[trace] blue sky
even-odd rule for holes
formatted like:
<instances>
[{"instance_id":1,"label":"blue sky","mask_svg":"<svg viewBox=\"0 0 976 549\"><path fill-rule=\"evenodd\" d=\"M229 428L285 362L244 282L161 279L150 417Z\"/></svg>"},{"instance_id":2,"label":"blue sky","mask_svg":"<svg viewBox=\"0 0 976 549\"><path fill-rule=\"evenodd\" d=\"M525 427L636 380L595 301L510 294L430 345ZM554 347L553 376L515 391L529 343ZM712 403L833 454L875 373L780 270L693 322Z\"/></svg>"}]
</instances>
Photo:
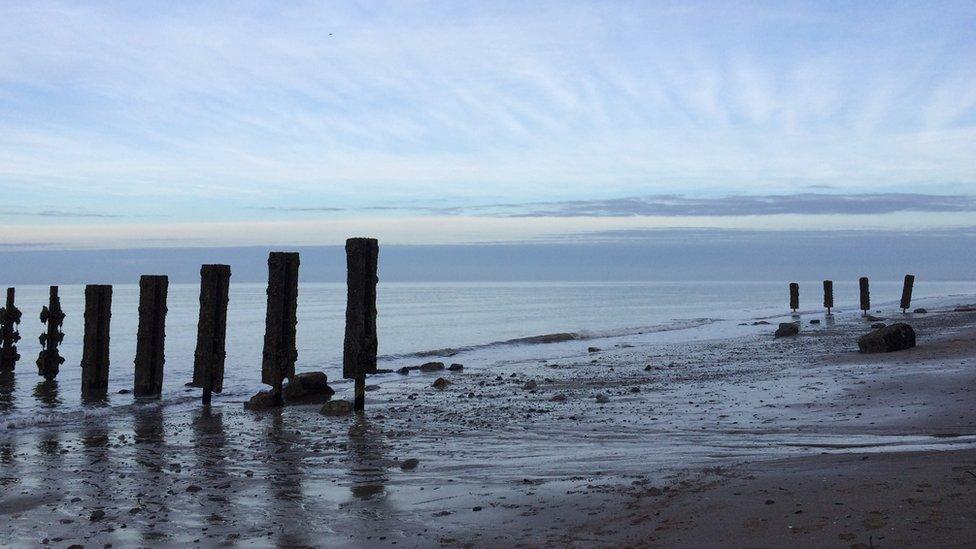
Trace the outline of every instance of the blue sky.
<instances>
[{"instance_id":1,"label":"blue sky","mask_svg":"<svg viewBox=\"0 0 976 549\"><path fill-rule=\"evenodd\" d=\"M506 242L610 231L686 227L737 229L931 229L976 226L976 6L970 2L673 3L659 2L399 2L1 3L0 11L0 244L11 248L334 244L351 235L369 234L394 243Z\"/></svg>"}]
</instances>

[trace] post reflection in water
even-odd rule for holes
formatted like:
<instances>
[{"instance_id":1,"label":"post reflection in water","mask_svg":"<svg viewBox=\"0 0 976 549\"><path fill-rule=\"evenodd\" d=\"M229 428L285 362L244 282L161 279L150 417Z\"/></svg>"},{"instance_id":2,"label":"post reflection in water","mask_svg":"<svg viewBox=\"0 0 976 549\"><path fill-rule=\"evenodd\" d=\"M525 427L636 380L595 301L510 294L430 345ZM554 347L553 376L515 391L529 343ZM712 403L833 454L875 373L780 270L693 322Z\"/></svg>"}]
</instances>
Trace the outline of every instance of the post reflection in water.
<instances>
[{"instance_id":1,"label":"post reflection in water","mask_svg":"<svg viewBox=\"0 0 976 549\"><path fill-rule=\"evenodd\" d=\"M386 456L388 448L384 441L380 429L371 423L365 415L357 415L356 422L349 428L348 458L351 495L358 500L371 502L371 507L378 508L384 506L387 497L386 486L389 479L387 472L388 459Z\"/></svg>"},{"instance_id":2,"label":"post reflection in water","mask_svg":"<svg viewBox=\"0 0 976 549\"><path fill-rule=\"evenodd\" d=\"M53 408L62 404L58 388L58 382L55 380L43 380L34 387L33 395L44 407Z\"/></svg>"},{"instance_id":3,"label":"post reflection in water","mask_svg":"<svg viewBox=\"0 0 976 549\"><path fill-rule=\"evenodd\" d=\"M166 541L169 536L156 529L156 524L159 517L165 517L171 512L168 503L167 484L164 479L165 453L163 446L165 439L164 417L161 408L158 404L153 403L142 406L137 406L133 409L134 453L135 466L132 471L137 491L135 502L140 511L132 517L138 523L139 535L145 544L151 545Z\"/></svg>"},{"instance_id":4,"label":"post reflection in water","mask_svg":"<svg viewBox=\"0 0 976 549\"><path fill-rule=\"evenodd\" d=\"M303 451L300 445L295 445L291 438L295 436L284 427L284 419L278 410L272 418L271 425L267 432L268 456L267 461L270 471L271 490L274 500L274 509L270 515L275 522L270 530L278 532L277 545L282 546L310 546L315 541L304 533L308 531L305 526L309 521L303 501L303 478L304 472L299 453Z\"/></svg>"},{"instance_id":5,"label":"post reflection in water","mask_svg":"<svg viewBox=\"0 0 976 549\"><path fill-rule=\"evenodd\" d=\"M0 411L8 411L13 409L15 405L15 398L14 394L15 390L15 376L13 371L0 371Z\"/></svg>"},{"instance_id":6,"label":"post reflection in water","mask_svg":"<svg viewBox=\"0 0 976 549\"><path fill-rule=\"evenodd\" d=\"M222 413L214 410L209 406L204 406L195 412L191 424L194 438L191 445L196 455L196 469L210 486L217 489L202 502L203 508L200 512L209 527L222 527L234 518L233 505L227 496L231 493L230 481L225 464L226 459L225 448L227 442ZM213 537L217 534L207 533L207 537Z\"/></svg>"}]
</instances>

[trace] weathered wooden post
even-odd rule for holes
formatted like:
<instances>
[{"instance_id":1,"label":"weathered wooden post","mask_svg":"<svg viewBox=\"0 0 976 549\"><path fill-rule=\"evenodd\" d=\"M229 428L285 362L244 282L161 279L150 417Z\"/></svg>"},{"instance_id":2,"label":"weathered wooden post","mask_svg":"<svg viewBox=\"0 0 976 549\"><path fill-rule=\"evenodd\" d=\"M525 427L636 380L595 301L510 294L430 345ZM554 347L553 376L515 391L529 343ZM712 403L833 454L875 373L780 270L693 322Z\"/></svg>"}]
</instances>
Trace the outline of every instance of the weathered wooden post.
<instances>
[{"instance_id":1,"label":"weathered wooden post","mask_svg":"<svg viewBox=\"0 0 976 549\"><path fill-rule=\"evenodd\" d=\"M142 275L140 281L139 322L137 332L137 343L134 363L135 369L133 395L138 396L161 396L165 359L164 347L165 339L165 319L167 311L168 277L164 275Z\"/></svg>"},{"instance_id":2,"label":"weathered wooden post","mask_svg":"<svg viewBox=\"0 0 976 549\"><path fill-rule=\"evenodd\" d=\"M210 404L213 392L221 393L226 353L226 319L229 296L229 279L231 275L230 265L211 264L201 266L200 307L196 347L194 355L194 371L192 385L203 389L203 404Z\"/></svg>"},{"instance_id":3,"label":"weathered wooden post","mask_svg":"<svg viewBox=\"0 0 976 549\"><path fill-rule=\"evenodd\" d=\"M58 347L63 340L64 334L61 330L65 316L60 306L59 291L58 286L49 286L49 304L41 308L40 321L46 325L46 331L39 336L39 340L42 347L37 359L38 374L49 381L54 380L59 372L60 365L64 363L65 359L59 355Z\"/></svg>"},{"instance_id":4,"label":"weathered wooden post","mask_svg":"<svg viewBox=\"0 0 976 549\"><path fill-rule=\"evenodd\" d=\"M903 290L900 302L900 306L905 314L911 306L911 301L915 275L906 274L904 280Z\"/></svg>"},{"instance_id":5,"label":"weathered wooden post","mask_svg":"<svg viewBox=\"0 0 976 549\"><path fill-rule=\"evenodd\" d=\"M7 288L5 307L0 308L0 371L13 371L20 356L17 350L16 343L21 339L18 328L22 315L21 311L15 307L15 288Z\"/></svg>"},{"instance_id":6,"label":"weathered wooden post","mask_svg":"<svg viewBox=\"0 0 976 549\"><path fill-rule=\"evenodd\" d=\"M827 309L827 314L830 315L833 307L833 285L831 280L823 280L823 289L824 293L823 302L824 307Z\"/></svg>"},{"instance_id":7,"label":"weathered wooden post","mask_svg":"<svg viewBox=\"0 0 976 549\"><path fill-rule=\"evenodd\" d=\"M866 276L859 279L860 295L860 308L863 312L864 315L867 315L870 308L870 303L869 280Z\"/></svg>"},{"instance_id":8,"label":"weathered wooden post","mask_svg":"<svg viewBox=\"0 0 976 549\"><path fill-rule=\"evenodd\" d=\"M799 286L797 282L793 282L789 284L790 298L790 307L794 313L796 312L799 307Z\"/></svg>"},{"instance_id":9,"label":"weathered wooden post","mask_svg":"<svg viewBox=\"0 0 976 549\"><path fill-rule=\"evenodd\" d=\"M365 399L365 375L376 372L377 365L376 296L378 253L378 240L371 238L351 238L346 241L347 275L347 302L343 360L343 378L355 380L355 390L354 411L364 411Z\"/></svg>"},{"instance_id":10,"label":"weathered wooden post","mask_svg":"<svg viewBox=\"0 0 976 549\"><path fill-rule=\"evenodd\" d=\"M299 254L292 252L271 252L268 259L269 277L267 294L266 330L264 344L262 368L262 382L272 386L275 404L282 404L281 392L283 379L293 379L295 363L297 359L296 338Z\"/></svg>"},{"instance_id":11,"label":"weathered wooden post","mask_svg":"<svg viewBox=\"0 0 976 549\"><path fill-rule=\"evenodd\" d=\"M83 350L81 363L82 371L82 398L95 398L103 396L107 393L110 358L110 330L112 289L112 285L87 285L85 289L84 335Z\"/></svg>"}]
</instances>

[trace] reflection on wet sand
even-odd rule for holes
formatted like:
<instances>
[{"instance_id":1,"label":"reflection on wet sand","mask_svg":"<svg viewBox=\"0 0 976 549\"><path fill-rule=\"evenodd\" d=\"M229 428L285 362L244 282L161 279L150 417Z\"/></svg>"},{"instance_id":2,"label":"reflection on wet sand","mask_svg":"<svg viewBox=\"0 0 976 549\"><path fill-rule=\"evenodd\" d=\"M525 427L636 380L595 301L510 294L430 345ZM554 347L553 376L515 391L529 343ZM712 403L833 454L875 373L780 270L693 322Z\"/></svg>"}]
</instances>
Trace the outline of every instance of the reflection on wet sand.
<instances>
[{"instance_id":1,"label":"reflection on wet sand","mask_svg":"<svg viewBox=\"0 0 976 549\"><path fill-rule=\"evenodd\" d=\"M33 395L44 407L53 408L61 405L62 401L59 394L58 383L56 380L44 380L36 385L33 391Z\"/></svg>"},{"instance_id":2,"label":"reflection on wet sand","mask_svg":"<svg viewBox=\"0 0 976 549\"><path fill-rule=\"evenodd\" d=\"M303 501L303 479L304 471L301 461L301 445L295 444L291 437L296 436L284 429L284 421L279 411L271 419L271 425L267 432L267 463L270 469L268 477L270 484L269 489L274 498L272 513L268 514L274 519L267 529L278 533L277 544L281 546L309 546L315 541L307 535L308 529L294 526L308 524L310 519ZM291 526L283 528L286 524Z\"/></svg>"},{"instance_id":3,"label":"reflection on wet sand","mask_svg":"<svg viewBox=\"0 0 976 549\"><path fill-rule=\"evenodd\" d=\"M142 541L147 544L159 543L168 539L169 535L157 528L157 523L166 523L170 512L169 496L166 492L167 483L163 480L165 461L164 443L165 439L164 418L160 407L155 405L136 406L133 411L134 451L134 459L137 466L133 468L133 477L138 492L135 499L136 505L129 510L130 514L139 516L139 535Z\"/></svg>"},{"instance_id":4,"label":"reflection on wet sand","mask_svg":"<svg viewBox=\"0 0 976 549\"><path fill-rule=\"evenodd\" d=\"M351 494L358 500L372 502L372 507L386 502L386 484L389 480L387 472L388 459L387 455L388 449L383 440L382 433L365 415L359 415L353 425L349 427L348 460Z\"/></svg>"},{"instance_id":5,"label":"reflection on wet sand","mask_svg":"<svg viewBox=\"0 0 976 549\"><path fill-rule=\"evenodd\" d=\"M15 405L15 376L13 371L2 371L0 374L0 411L9 411L14 409Z\"/></svg>"},{"instance_id":6,"label":"reflection on wet sand","mask_svg":"<svg viewBox=\"0 0 976 549\"><path fill-rule=\"evenodd\" d=\"M195 412L191 423L194 437L192 443L196 461L196 470L206 477L208 494L201 502L203 507L200 513L206 522L205 531L211 528L218 529L234 519L233 502L229 499L231 482L225 466L226 458L225 449L227 442L222 413L213 409L208 405ZM207 536L212 538L218 535L208 532Z\"/></svg>"}]
</instances>

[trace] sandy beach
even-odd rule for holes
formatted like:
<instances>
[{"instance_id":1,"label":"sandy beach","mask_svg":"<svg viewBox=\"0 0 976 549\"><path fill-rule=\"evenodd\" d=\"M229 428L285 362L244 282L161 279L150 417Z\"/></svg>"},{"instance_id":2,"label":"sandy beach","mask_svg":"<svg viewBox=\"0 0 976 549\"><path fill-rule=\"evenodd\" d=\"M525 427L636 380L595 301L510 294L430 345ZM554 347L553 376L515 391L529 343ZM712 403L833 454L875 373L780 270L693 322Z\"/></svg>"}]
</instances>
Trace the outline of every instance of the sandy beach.
<instances>
[{"instance_id":1,"label":"sandy beach","mask_svg":"<svg viewBox=\"0 0 976 549\"><path fill-rule=\"evenodd\" d=\"M879 313L914 325L919 337L916 349L878 355L858 355L856 340L871 324L855 314L803 314L801 335L774 340L772 333L779 319L755 320L720 338L688 337L590 351L584 341L572 359L505 363L491 369L372 376L365 416L325 417L313 405L266 412L245 411L241 400L215 399L213 406L186 413L156 402L88 409L62 424L8 425L0 435L0 534L10 546L158 546L162 545L423 547L560 546L803 547L966 546L976 541L976 405L971 397L976 377L976 312L956 312L949 301L926 314ZM41 383L32 394L48 408L58 409L60 387ZM339 382L337 398L348 398L351 387ZM440 376L451 382L441 391L430 386Z\"/></svg>"}]
</instances>

